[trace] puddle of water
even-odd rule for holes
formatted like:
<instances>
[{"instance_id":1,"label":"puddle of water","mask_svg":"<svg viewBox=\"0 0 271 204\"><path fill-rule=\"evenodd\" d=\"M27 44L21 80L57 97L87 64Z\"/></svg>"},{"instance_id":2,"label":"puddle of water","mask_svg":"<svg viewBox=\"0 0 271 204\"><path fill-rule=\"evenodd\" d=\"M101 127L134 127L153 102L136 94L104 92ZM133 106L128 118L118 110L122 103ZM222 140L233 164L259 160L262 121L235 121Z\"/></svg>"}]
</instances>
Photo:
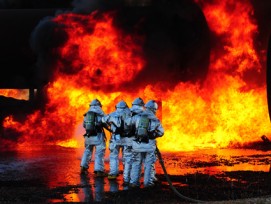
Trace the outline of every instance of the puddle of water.
<instances>
[{"instance_id":1,"label":"puddle of water","mask_svg":"<svg viewBox=\"0 0 271 204\"><path fill-rule=\"evenodd\" d=\"M264 151L248 149L211 149L209 150L202 150L191 152L166 153L162 153L163 160L168 174L175 175L182 175L191 174L199 172L208 174L212 175L219 174L225 171L261 171L268 172L270 167L271 151ZM158 160L156 164L157 174L164 174Z\"/></svg>"},{"instance_id":2,"label":"puddle of water","mask_svg":"<svg viewBox=\"0 0 271 204\"><path fill-rule=\"evenodd\" d=\"M83 149L69 149L53 147L36 151L30 151L11 153L0 153L0 181L19 181L32 183L39 182L39 184L53 188L64 186L73 185L78 186L74 190L69 192L64 196L67 202L85 202L98 201L102 199L105 192L115 192L125 190L122 185L122 173L116 181L110 181L106 178L93 178L93 160L90 164L89 174L86 176L80 176L80 163ZM161 152L166 169L169 175L182 175L198 173L202 173L212 175L220 174L226 171L259 171L268 172L270 167L269 163L271 155L271 151L265 151L242 149L225 149L221 150L203 150L192 152L187 152L169 153ZM158 159L156 165L157 174L164 174ZM109 159L107 154L105 160L105 169L109 171ZM49 202L59 202L59 200L55 199ZM119 169L122 171L122 164Z\"/></svg>"}]
</instances>

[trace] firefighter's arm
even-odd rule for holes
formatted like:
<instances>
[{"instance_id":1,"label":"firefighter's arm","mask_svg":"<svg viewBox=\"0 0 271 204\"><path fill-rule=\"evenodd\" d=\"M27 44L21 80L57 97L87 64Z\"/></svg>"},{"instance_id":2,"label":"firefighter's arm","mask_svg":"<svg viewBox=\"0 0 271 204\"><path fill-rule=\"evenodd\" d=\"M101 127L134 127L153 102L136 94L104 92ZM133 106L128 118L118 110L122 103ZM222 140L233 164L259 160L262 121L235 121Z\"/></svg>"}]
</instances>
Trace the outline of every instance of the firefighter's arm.
<instances>
[{"instance_id":1,"label":"firefighter's arm","mask_svg":"<svg viewBox=\"0 0 271 204\"><path fill-rule=\"evenodd\" d=\"M164 129L161 124L159 124L156 130L157 133L157 137L162 137L164 134Z\"/></svg>"},{"instance_id":2,"label":"firefighter's arm","mask_svg":"<svg viewBox=\"0 0 271 204\"><path fill-rule=\"evenodd\" d=\"M111 130L109 125L106 123L102 123L102 127L106 129L107 130L112 133L112 130Z\"/></svg>"},{"instance_id":3,"label":"firefighter's arm","mask_svg":"<svg viewBox=\"0 0 271 204\"><path fill-rule=\"evenodd\" d=\"M100 128L104 128L110 132L111 132L109 121L110 117L110 115L106 115L102 117L101 117L98 123L98 125Z\"/></svg>"},{"instance_id":4,"label":"firefighter's arm","mask_svg":"<svg viewBox=\"0 0 271 204\"><path fill-rule=\"evenodd\" d=\"M121 123L119 118L117 117L111 117L110 120L110 124L114 125L116 128L119 128Z\"/></svg>"},{"instance_id":5,"label":"firefighter's arm","mask_svg":"<svg viewBox=\"0 0 271 204\"><path fill-rule=\"evenodd\" d=\"M155 138L162 137L164 134L164 129L160 123L159 123L154 130L151 131L151 137L155 139Z\"/></svg>"}]
</instances>

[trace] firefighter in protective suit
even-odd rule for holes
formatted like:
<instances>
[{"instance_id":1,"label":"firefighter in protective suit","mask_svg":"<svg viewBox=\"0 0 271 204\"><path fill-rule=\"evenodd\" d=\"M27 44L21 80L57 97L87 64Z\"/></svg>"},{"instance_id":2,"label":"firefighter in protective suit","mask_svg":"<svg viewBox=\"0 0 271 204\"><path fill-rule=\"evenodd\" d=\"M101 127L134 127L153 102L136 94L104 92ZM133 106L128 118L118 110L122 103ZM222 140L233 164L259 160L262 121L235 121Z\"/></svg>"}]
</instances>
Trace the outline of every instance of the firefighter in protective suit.
<instances>
[{"instance_id":1,"label":"firefighter in protective suit","mask_svg":"<svg viewBox=\"0 0 271 204\"><path fill-rule=\"evenodd\" d=\"M125 101L121 100L116 106L116 110L102 118L102 121L107 124L110 125L111 133L111 138L109 144L110 155L109 156L109 166L110 170L108 175L108 179L116 179L119 174L119 156L121 150L122 152L122 158L124 162L126 158L124 147L126 144L126 138L129 137L129 130L125 124L126 117L130 117L131 112Z\"/></svg>"},{"instance_id":2,"label":"firefighter in protective suit","mask_svg":"<svg viewBox=\"0 0 271 204\"><path fill-rule=\"evenodd\" d=\"M102 119L105 115L102 109L102 105L100 101L98 99L94 99L90 104L90 107L87 113L84 114L83 127L85 128L86 132L84 135L85 143L85 148L81 161L81 174L86 174L89 167L89 163L92 157L93 152L95 147L94 171L96 177L102 177L106 176L106 174L104 170L104 158L105 154L106 144L105 142L106 138L104 131L104 124L102 123Z\"/></svg>"},{"instance_id":3,"label":"firefighter in protective suit","mask_svg":"<svg viewBox=\"0 0 271 204\"><path fill-rule=\"evenodd\" d=\"M156 112L158 108L158 104L153 100L149 100L145 105L146 110L142 113L133 118L132 123L135 128L135 139L132 143L132 153L133 151L132 160L132 167L131 174L130 187L140 187L140 176L141 172L142 164L144 164L144 187L149 187L154 185L152 173L154 164L156 160L155 149L156 151L156 138L164 136L164 129L160 121L156 116Z\"/></svg>"},{"instance_id":4,"label":"firefighter in protective suit","mask_svg":"<svg viewBox=\"0 0 271 204\"><path fill-rule=\"evenodd\" d=\"M132 122L137 115L143 112L144 112L144 102L142 98L138 97L134 99L133 103L132 101L132 106L130 109L131 113L131 117L127 118L125 122L128 127L130 128L131 132L131 136L127 138L126 139L126 145L124 149L125 149L126 158L125 163L123 175L124 179L124 183L123 184L124 186L128 186L130 181L131 176L132 162L132 142L135 138L135 129L132 124Z\"/></svg>"}]
</instances>

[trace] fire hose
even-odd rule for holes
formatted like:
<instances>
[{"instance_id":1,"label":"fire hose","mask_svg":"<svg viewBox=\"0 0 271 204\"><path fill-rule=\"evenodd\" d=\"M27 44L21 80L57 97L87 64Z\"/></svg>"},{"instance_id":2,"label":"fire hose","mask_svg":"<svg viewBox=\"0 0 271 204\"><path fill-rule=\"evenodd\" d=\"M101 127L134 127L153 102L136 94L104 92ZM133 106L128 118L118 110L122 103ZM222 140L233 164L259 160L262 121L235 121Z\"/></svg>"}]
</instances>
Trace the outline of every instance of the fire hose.
<instances>
[{"instance_id":1,"label":"fire hose","mask_svg":"<svg viewBox=\"0 0 271 204\"><path fill-rule=\"evenodd\" d=\"M157 146L156 148L156 153L158 157L159 161L164 172L164 174L168 183L170 186L170 187L176 195L185 200L196 203L202 203L206 201L204 201L195 199L188 197L187 197L183 195L174 187L166 170L162 156Z\"/></svg>"}]
</instances>

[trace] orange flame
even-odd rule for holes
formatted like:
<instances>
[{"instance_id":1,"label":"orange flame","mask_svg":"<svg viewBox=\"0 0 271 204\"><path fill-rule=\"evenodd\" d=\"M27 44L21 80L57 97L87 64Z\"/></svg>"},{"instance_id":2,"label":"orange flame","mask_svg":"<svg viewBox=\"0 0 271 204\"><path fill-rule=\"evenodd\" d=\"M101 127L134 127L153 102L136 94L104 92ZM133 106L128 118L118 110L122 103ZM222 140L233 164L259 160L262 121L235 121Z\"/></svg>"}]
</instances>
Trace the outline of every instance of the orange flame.
<instances>
[{"instance_id":1,"label":"orange flame","mask_svg":"<svg viewBox=\"0 0 271 204\"><path fill-rule=\"evenodd\" d=\"M26 89L0 89L0 95L7 97L10 97L22 100L28 100L29 96L29 91Z\"/></svg>"},{"instance_id":2,"label":"orange flame","mask_svg":"<svg viewBox=\"0 0 271 204\"><path fill-rule=\"evenodd\" d=\"M4 120L3 126L4 128L11 127L12 127L16 125L18 123L13 120L13 116L7 116Z\"/></svg>"},{"instance_id":3,"label":"orange flame","mask_svg":"<svg viewBox=\"0 0 271 204\"><path fill-rule=\"evenodd\" d=\"M151 84L132 91L108 91L107 85L120 86L125 82L133 80L137 73L143 69L146 59L143 59L142 51L139 45L132 36L127 36L113 27L111 15L98 16L94 13L90 15L68 14L63 14L56 17L55 21L63 25L63 29L67 32L68 40L59 51L60 58L57 64L54 81L49 84L47 89L49 101L44 112L38 111L28 116L27 120L22 124L17 123L12 127L23 135L23 144L39 143L50 144L64 144L62 143L76 137L82 145L83 135L82 121L83 114L88 108L88 104L92 99L97 98L102 102L104 111L108 113L114 110L115 104L122 98L130 105L134 98L140 96L145 100L154 99L162 101L158 115L165 129L165 135L157 140L159 148L164 151L185 151L208 148L224 148L251 142L258 141L261 135L270 136L271 131L267 108L266 93L266 86L251 79L260 76L262 69L259 57L254 47L254 36L258 30L251 15L253 10L248 0L240 2L231 1L214 1L210 3L201 2L203 11L211 30L216 36L220 44L215 46L212 52L208 76L203 84L179 82L172 90L164 91L166 87L156 84ZM64 145L69 147L69 142Z\"/></svg>"},{"instance_id":4,"label":"orange flame","mask_svg":"<svg viewBox=\"0 0 271 204\"><path fill-rule=\"evenodd\" d=\"M96 12L89 15L63 14L55 18L55 21L61 24L65 24L65 30L68 36L68 40L60 51L61 58L65 60L72 59L69 69L78 74L72 76L74 81L78 86L93 87L97 85L103 86L106 85L117 85L124 82L131 81L138 72L143 68L144 62L141 57L136 54L141 52L141 48L133 42L132 36L128 36L115 29L112 24L112 17L109 15L105 15L97 17ZM63 65L59 60L58 68L63 72L67 71L67 65Z\"/></svg>"}]
</instances>

